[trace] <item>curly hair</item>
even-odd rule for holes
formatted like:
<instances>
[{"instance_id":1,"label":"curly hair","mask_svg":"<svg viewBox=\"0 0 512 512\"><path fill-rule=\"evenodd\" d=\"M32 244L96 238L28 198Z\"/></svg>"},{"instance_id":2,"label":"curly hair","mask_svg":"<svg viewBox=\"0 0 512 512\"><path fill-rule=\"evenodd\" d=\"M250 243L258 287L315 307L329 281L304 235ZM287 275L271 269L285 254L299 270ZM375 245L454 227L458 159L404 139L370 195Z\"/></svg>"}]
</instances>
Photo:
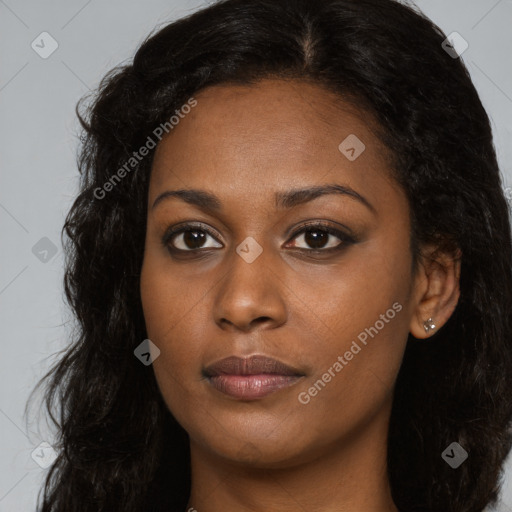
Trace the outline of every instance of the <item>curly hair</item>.
<instances>
[{"instance_id":1,"label":"curly hair","mask_svg":"<svg viewBox=\"0 0 512 512\"><path fill-rule=\"evenodd\" d=\"M189 437L165 405L152 370L134 357L134 350L147 336L141 303L139 281L143 255L148 188L154 149L100 199L98 191L134 155L154 129L201 89L217 84L253 84L266 77L312 82L348 101L377 121L379 137L391 151L393 176L406 192L411 212L411 249L416 263L423 244L436 243L441 250L462 251L459 304L446 324L424 344L410 335L397 379L388 436L388 472L393 498L400 511L427 510L458 512L479 512L497 500L504 461L511 447L512 390L512 247L509 211L494 148L490 122L462 61L442 50L445 34L417 9L391 0L223 0L158 29L143 42L131 63L116 67L104 78L93 96L82 98L76 109L83 131L78 162L81 176L79 194L67 215L62 234L66 257L64 293L77 321L71 344L38 384L46 382L44 404L59 435L55 447L59 453L45 480L41 512L184 511L190 492ZM456 471L447 466L440 453L455 440L469 452L469 457Z\"/></svg>"}]
</instances>

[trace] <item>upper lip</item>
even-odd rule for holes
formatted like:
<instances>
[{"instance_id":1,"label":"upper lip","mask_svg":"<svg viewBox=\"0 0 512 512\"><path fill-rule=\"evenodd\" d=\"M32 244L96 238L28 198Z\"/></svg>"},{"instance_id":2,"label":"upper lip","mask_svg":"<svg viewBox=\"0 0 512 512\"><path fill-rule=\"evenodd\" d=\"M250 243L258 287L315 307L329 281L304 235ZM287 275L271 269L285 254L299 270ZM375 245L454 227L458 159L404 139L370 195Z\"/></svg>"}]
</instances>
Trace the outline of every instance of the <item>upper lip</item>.
<instances>
[{"instance_id":1,"label":"upper lip","mask_svg":"<svg viewBox=\"0 0 512 512\"><path fill-rule=\"evenodd\" d=\"M272 358L262 355L253 355L255 356L245 357L231 356L216 362L205 368L203 373L208 377L223 375L247 375L270 374L290 376L305 375L301 371L282 362Z\"/></svg>"}]
</instances>

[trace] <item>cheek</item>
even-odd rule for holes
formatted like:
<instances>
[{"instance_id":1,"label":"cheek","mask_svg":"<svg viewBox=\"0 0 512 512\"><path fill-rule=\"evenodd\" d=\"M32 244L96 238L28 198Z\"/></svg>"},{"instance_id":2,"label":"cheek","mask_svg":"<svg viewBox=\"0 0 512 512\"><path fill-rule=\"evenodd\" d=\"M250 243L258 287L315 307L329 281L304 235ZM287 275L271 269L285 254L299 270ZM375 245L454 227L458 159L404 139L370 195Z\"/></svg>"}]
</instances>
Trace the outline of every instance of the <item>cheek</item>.
<instances>
[{"instance_id":1,"label":"cheek","mask_svg":"<svg viewBox=\"0 0 512 512\"><path fill-rule=\"evenodd\" d=\"M191 362L198 360L199 356L196 346L190 342L190 336L182 332L181 327L187 323L187 317L186 313L189 308L187 302L164 275L161 275L148 265L143 271L141 277L141 295L148 338L160 349L160 355L152 362L152 368L163 399L167 407L182 426L187 425L187 419L191 414L186 405L193 403L188 392L188 386L190 382L190 373L189 369Z\"/></svg>"},{"instance_id":2,"label":"cheek","mask_svg":"<svg viewBox=\"0 0 512 512\"><path fill-rule=\"evenodd\" d=\"M351 395L360 397L355 403L362 405L386 393L392 386L398 372L407 340L408 326L404 296L396 291L392 283L384 290L375 290L367 280L363 288L356 280L344 282L343 290L338 290L338 294L328 293L332 301L317 310L317 327L309 336L314 342L309 349L309 357L315 372L308 381L308 389L303 388L310 396L323 395L320 402L329 407L331 403L342 403ZM313 389L309 393L310 385L319 379L323 381L316 386L317 392Z\"/></svg>"},{"instance_id":3,"label":"cheek","mask_svg":"<svg viewBox=\"0 0 512 512\"><path fill-rule=\"evenodd\" d=\"M310 331L316 331L323 347L330 347L333 352L340 351L363 331L378 322L383 333L407 334L408 320L405 313L412 276L410 271L411 261L406 240L402 240L395 234L394 238L384 234L355 246L338 264L328 267L320 267L308 272L298 269L295 283L290 283L290 288L299 289L304 305L302 309L307 310L312 321L309 326ZM402 306L402 313L394 315L395 310L390 310L391 319L381 319L381 315L385 314L396 301Z\"/></svg>"},{"instance_id":4,"label":"cheek","mask_svg":"<svg viewBox=\"0 0 512 512\"><path fill-rule=\"evenodd\" d=\"M394 385L402 360L408 334L406 309L392 283L383 290L373 290L368 279L363 287L355 278L344 282L344 287L338 294L330 293L334 304L325 305L320 315L322 327L318 329L324 334L312 337L319 341L308 349L314 371L296 391L296 413L289 416L314 428L304 429L301 435L304 445L314 445L344 437L364 430L364 426L384 407L391 404ZM375 284L383 282L376 280Z\"/></svg>"},{"instance_id":5,"label":"cheek","mask_svg":"<svg viewBox=\"0 0 512 512\"><path fill-rule=\"evenodd\" d=\"M150 249L146 252L142 268L140 284L141 292L141 298L148 337L153 337L156 343L159 339L164 342L189 321L195 307L200 306L201 300L205 294L204 283L191 279L185 279L178 269L169 267L169 258L155 250Z\"/></svg>"},{"instance_id":6,"label":"cheek","mask_svg":"<svg viewBox=\"0 0 512 512\"><path fill-rule=\"evenodd\" d=\"M208 336L206 329L206 319L209 318L205 308L208 301L208 287L203 280L186 279L174 270L170 271L168 260L155 251L147 250L142 268L140 285L143 310L148 338L160 349L160 356L152 363L155 375L163 396L170 410L174 413L186 408L188 401L184 398L190 395L189 385L192 379L196 382L200 380L200 363L203 354L202 347Z\"/></svg>"},{"instance_id":7,"label":"cheek","mask_svg":"<svg viewBox=\"0 0 512 512\"><path fill-rule=\"evenodd\" d=\"M409 272L411 261L407 251L398 246L380 244L375 240L365 246L364 257L347 258L339 272L316 276L315 285L308 285L303 295L310 297L309 308L316 320L310 324L311 339L315 340L309 351L315 372L301 388L304 410L313 417L330 416L335 431L343 423L349 424L361 420L376 410L390 397L401 363L407 340L409 321L407 314L408 293L411 276Z\"/></svg>"},{"instance_id":8,"label":"cheek","mask_svg":"<svg viewBox=\"0 0 512 512\"><path fill-rule=\"evenodd\" d=\"M162 379L171 380L165 387L174 387L181 382L180 371L185 348L191 348L186 339L181 339L180 327L187 323L187 313L190 309L189 301L192 293L183 293L183 287L176 286L176 280L171 277L161 259L147 251L141 272L141 299L148 338L160 349L160 356L152 363L159 385Z\"/></svg>"}]
</instances>

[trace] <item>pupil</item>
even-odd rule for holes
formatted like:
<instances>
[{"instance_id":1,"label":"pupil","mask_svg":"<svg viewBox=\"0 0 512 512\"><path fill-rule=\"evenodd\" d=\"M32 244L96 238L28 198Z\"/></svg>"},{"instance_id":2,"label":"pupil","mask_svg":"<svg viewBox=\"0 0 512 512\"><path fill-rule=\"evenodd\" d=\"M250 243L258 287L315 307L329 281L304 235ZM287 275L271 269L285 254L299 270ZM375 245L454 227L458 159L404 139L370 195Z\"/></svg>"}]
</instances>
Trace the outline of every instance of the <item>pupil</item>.
<instances>
[{"instance_id":1,"label":"pupil","mask_svg":"<svg viewBox=\"0 0 512 512\"><path fill-rule=\"evenodd\" d=\"M314 248L321 248L326 244L328 236L328 232L318 230L314 231L313 230L309 231L306 231L305 236L305 240L307 244Z\"/></svg>"},{"instance_id":2,"label":"pupil","mask_svg":"<svg viewBox=\"0 0 512 512\"><path fill-rule=\"evenodd\" d=\"M206 234L200 231L186 231L184 234L184 241L188 248L195 249L200 247L204 241Z\"/></svg>"}]
</instances>

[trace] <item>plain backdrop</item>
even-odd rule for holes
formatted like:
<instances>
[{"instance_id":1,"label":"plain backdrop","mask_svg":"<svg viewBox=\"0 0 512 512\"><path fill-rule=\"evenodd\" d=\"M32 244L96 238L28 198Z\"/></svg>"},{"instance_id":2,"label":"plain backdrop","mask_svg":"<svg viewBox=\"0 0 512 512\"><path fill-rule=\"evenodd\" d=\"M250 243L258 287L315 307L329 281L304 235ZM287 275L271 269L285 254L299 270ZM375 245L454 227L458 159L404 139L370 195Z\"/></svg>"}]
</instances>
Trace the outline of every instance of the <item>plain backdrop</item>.
<instances>
[{"instance_id":1,"label":"plain backdrop","mask_svg":"<svg viewBox=\"0 0 512 512\"><path fill-rule=\"evenodd\" d=\"M65 215L77 191L76 151L78 126L74 109L79 98L98 85L100 78L112 67L131 58L144 37L155 27L194 11L206 2L181 0L109 0L0 0L0 160L1 164L0 211L1 246L0 261L0 324L1 328L0 389L0 512L34 512L37 497L47 470L38 462L49 455L42 442L52 443L53 435L44 421L35 422L33 413L25 422L24 410L29 393L55 358L56 352L67 345L70 331L70 313L65 306L62 289L63 259L60 235ZM470 44L462 57L469 69L475 85L492 120L497 152L504 178L504 187L512 186L512 29L512 0L419 0L415 3L448 34L457 31ZM502 496L505 510L512 509L512 464L509 458ZM51 45L59 47L45 59L40 55L53 49Z\"/></svg>"}]
</instances>

